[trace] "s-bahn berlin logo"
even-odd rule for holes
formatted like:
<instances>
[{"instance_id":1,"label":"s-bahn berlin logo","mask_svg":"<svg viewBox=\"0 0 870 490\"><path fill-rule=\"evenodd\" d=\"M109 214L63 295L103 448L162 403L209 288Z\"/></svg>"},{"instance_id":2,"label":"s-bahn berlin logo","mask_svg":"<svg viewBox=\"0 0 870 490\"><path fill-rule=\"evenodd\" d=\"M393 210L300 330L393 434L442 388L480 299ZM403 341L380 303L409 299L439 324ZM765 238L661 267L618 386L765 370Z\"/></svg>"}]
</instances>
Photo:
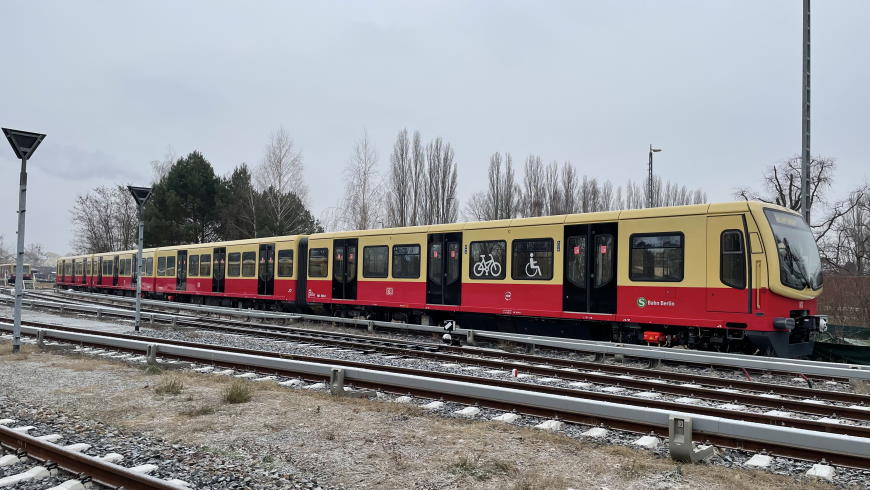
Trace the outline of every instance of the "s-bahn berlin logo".
<instances>
[{"instance_id":1,"label":"s-bahn berlin logo","mask_svg":"<svg viewBox=\"0 0 870 490\"><path fill-rule=\"evenodd\" d=\"M637 306L641 308L643 308L647 305L647 301L645 297L638 297L636 301Z\"/></svg>"},{"instance_id":2,"label":"s-bahn berlin logo","mask_svg":"<svg viewBox=\"0 0 870 490\"><path fill-rule=\"evenodd\" d=\"M636 300L636 304L639 308L643 308L647 306L676 307L676 302L669 300L649 300L644 297L638 297Z\"/></svg>"}]
</instances>

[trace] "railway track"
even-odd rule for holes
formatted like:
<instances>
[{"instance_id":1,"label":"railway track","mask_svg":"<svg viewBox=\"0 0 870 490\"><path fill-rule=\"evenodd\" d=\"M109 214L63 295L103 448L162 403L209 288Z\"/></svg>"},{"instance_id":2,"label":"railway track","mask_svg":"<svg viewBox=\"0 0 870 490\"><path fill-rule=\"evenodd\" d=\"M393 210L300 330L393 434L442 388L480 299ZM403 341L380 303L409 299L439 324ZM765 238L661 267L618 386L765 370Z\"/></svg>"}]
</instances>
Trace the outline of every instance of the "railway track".
<instances>
[{"instance_id":1,"label":"railway track","mask_svg":"<svg viewBox=\"0 0 870 490\"><path fill-rule=\"evenodd\" d=\"M645 390L682 397L727 402L733 404L746 403L783 412L787 410L820 415L835 419L839 416L863 422L870 414L870 396L851 393L755 381L739 380L662 370L653 370L615 364L489 350L472 347L447 346L442 344L385 340L381 337L326 332L319 330L198 317L180 316L174 321L178 325L270 339L312 343L327 346L376 352L505 370L520 369L523 373L581 382L610 384L617 383L626 388Z\"/></svg>"},{"instance_id":2,"label":"railway track","mask_svg":"<svg viewBox=\"0 0 870 490\"><path fill-rule=\"evenodd\" d=\"M258 372L267 376L301 377L331 383L330 371L318 371L321 375L312 375L311 366L328 364L329 368L347 371L346 378L357 387L452 401L513 411L565 421L592 424L606 423L610 427L640 432L661 431L662 427L618 416L618 411L592 413L561 409L555 406L541 406L522 397L551 397L567 403L598 404L609 406L630 407L622 410L638 409L647 412L692 414L692 417L707 417L720 421L741 421L752 424L759 430L803 431L807 434L832 433L831 437L846 438L864 448L866 455L857 457L846 453L838 454L790 444L772 444L769 440L761 444L742 438L707 432L702 435L717 445L747 449L767 449L779 454L812 459L823 457L841 464L870 468L870 444L866 427L826 423L785 417L765 416L734 411L682 405L660 400L638 400L616 394L594 394L584 390L528 384L512 380L501 380L467 375L426 371L409 368L285 354L166 339L150 339L124 334L108 334L92 335L81 329L29 323L25 325L32 335L41 328L44 336L67 341L74 339L80 345L92 345L105 348L107 343L114 343L117 349L141 352L143 346L157 345L161 356L191 362L202 363L204 359L190 353L208 351L207 365ZM519 402L483 397L478 391L497 390L524 393ZM451 389L433 389L408 382L425 379L432 383L451 383L465 388L458 391ZM377 373L374 378L358 377L351 373ZM381 377L387 377L394 382L382 382ZM287 368L288 362L296 368Z\"/></svg>"},{"instance_id":3,"label":"railway track","mask_svg":"<svg viewBox=\"0 0 870 490\"><path fill-rule=\"evenodd\" d=\"M154 464L146 464L128 468L116 464L123 460L123 456L113 451L96 458L82 453L92 447L88 443L54 444L64 437L55 433L33 436L28 433L38 428L31 426L14 426L15 419L0 419L0 446L8 453L0 458L0 487L16 486L28 482L50 479L63 482L56 486L46 487L52 490L73 490L89 488L93 483L109 488L122 488L132 490L158 489L163 490L181 490L189 488L182 480L167 481L147 475L158 467Z\"/></svg>"}]
</instances>

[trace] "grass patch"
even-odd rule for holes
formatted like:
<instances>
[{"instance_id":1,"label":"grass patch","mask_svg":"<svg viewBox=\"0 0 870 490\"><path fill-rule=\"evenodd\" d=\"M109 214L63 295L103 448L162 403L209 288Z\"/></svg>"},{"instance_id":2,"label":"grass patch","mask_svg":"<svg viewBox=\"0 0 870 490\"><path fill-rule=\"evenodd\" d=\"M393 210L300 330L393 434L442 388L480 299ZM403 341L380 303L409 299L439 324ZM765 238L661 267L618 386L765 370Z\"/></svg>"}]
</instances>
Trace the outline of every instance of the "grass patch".
<instances>
[{"instance_id":1,"label":"grass patch","mask_svg":"<svg viewBox=\"0 0 870 490\"><path fill-rule=\"evenodd\" d=\"M202 406L204 407L197 407L182 411L179 414L190 417L195 417L214 414L216 411L213 407L208 407Z\"/></svg>"},{"instance_id":2,"label":"grass patch","mask_svg":"<svg viewBox=\"0 0 870 490\"><path fill-rule=\"evenodd\" d=\"M473 456L464 456L454 463L447 467L450 472L458 475L470 477L478 481L485 481L497 476L514 474L517 472L515 465L509 462L494 460L483 460L480 453Z\"/></svg>"},{"instance_id":3,"label":"grass patch","mask_svg":"<svg viewBox=\"0 0 870 490\"><path fill-rule=\"evenodd\" d=\"M570 486L568 480L562 477L548 476L534 473L520 475L508 488L511 490L549 490L557 488L566 488Z\"/></svg>"},{"instance_id":4,"label":"grass patch","mask_svg":"<svg viewBox=\"0 0 870 490\"><path fill-rule=\"evenodd\" d=\"M235 379L224 389L223 396L223 401L227 403L235 404L247 402L251 400L253 391L249 383L240 379Z\"/></svg>"},{"instance_id":5,"label":"grass patch","mask_svg":"<svg viewBox=\"0 0 870 490\"><path fill-rule=\"evenodd\" d=\"M159 367L157 365L153 365L149 364L143 370L144 374L149 375L159 375L163 373L163 370Z\"/></svg>"},{"instance_id":6,"label":"grass patch","mask_svg":"<svg viewBox=\"0 0 870 490\"><path fill-rule=\"evenodd\" d=\"M155 393L162 395L168 394L171 395L179 395L183 390L184 384L180 377L175 375L171 375L163 378L163 379L154 389Z\"/></svg>"}]
</instances>

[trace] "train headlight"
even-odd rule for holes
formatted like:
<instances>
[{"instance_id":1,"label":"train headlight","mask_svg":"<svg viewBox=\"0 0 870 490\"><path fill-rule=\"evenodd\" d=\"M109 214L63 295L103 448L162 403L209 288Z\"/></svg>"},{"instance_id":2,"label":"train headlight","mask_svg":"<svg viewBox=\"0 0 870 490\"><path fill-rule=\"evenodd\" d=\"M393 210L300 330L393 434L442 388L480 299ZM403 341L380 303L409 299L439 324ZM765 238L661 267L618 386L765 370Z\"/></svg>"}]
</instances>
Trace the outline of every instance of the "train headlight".
<instances>
[{"instance_id":1,"label":"train headlight","mask_svg":"<svg viewBox=\"0 0 870 490\"><path fill-rule=\"evenodd\" d=\"M826 332L828 328L828 319L825 317L820 317L819 320L819 331L822 332Z\"/></svg>"}]
</instances>

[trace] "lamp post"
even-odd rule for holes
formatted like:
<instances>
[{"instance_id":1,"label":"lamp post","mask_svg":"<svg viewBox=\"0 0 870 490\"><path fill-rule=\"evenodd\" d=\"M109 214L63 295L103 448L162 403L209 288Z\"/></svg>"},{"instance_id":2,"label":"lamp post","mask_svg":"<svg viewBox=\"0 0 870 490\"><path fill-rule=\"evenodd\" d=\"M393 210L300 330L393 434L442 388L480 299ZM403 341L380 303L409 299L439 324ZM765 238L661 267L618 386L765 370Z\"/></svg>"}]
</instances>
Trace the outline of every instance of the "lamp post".
<instances>
[{"instance_id":1,"label":"lamp post","mask_svg":"<svg viewBox=\"0 0 870 490\"><path fill-rule=\"evenodd\" d=\"M810 191L809 180L811 156L810 151L810 0L803 0L803 45L802 108L802 138L801 153L802 157L801 168L801 208L803 216L808 226L810 225Z\"/></svg>"},{"instance_id":2,"label":"lamp post","mask_svg":"<svg viewBox=\"0 0 870 490\"><path fill-rule=\"evenodd\" d=\"M141 281L143 270L143 261L142 257L144 230L144 219L143 212L144 208L151 196L151 188L128 186L129 190L137 204L138 230L138 240L136 266L136 288L135 317L134 328L136 332L140 332L141 318Z\"/></svg>"},{"instance_id":3,"label":"lamp post","mask_svg":"<svg viewBox=\"0 0 870 490\"><path fill-rule=\"evenodd\" d=\"M651 144L649 147L648 174L648 195L647 204L649 208L654 207L653 188L653 153L662 151L662 148L653 148Z\"/></svg>"},{"instance_id":4,"label":"lamp post","mask_svg":"<svg viewBox=\"0 0 870 490\"><path fill-rule=\"evenodd\" d=\"M18 219L16 269L14 315L12 352L16 353L20 351L21 310L23 293L23 265L25 229L26 194L27 180L26 165L28 159L47 135L11 129L2 128L3 132L13 149L17 157L21 160Z\"/></svg>"}]
</instances>

